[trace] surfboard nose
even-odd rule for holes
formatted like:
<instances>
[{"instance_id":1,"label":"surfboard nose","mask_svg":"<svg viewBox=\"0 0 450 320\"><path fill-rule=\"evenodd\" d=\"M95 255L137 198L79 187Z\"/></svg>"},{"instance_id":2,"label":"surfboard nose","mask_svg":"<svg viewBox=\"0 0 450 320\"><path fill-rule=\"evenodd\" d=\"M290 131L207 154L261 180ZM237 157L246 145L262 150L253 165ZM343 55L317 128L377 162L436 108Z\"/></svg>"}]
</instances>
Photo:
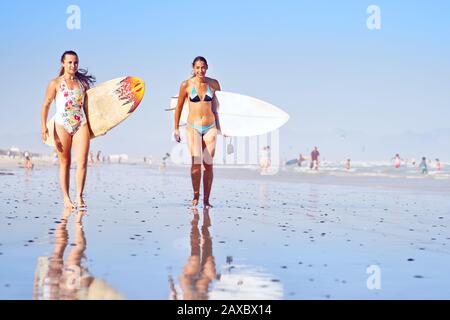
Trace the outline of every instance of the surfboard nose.
<instances>
[{"instance_id":1,"label":"surfboard nose","mask_svg":"<svg viewBox=\"0 0 450 320\"><path fill-rule=\"evenodd\" d=\"M141 102L143 98L145 90L145 85L144 81L140 78L136 77L130 77L130 81L132 90L135 97L135 101L134 106L130 109L129 113L132 113L138 106Z\"/></svg>"},{"instance_id":2,"label":"surfboard nose","mask_svg":"<svg viewBox=\"0 0 450 320\"><path fill-rule=\"evenodd\" d=\"M132 104L128 113L132 113L140 104L143 98L145 90L145 85L144 81L140 78L136 77L128 76L121 81L121 87L118 92L120 96L119 99L124 100L126 104L131 102Z\"/></svg>"}]
</instances>

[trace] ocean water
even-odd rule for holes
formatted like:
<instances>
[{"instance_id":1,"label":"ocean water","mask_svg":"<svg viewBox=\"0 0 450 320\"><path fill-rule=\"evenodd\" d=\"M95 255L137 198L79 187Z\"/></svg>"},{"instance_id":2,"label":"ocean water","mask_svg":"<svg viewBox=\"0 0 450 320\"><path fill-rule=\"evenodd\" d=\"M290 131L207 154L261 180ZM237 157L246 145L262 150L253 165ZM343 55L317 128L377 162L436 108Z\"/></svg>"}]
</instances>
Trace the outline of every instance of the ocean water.
<instances>
[{"instance_id":1,"label":"ocean water","mask_svg":"<svg viewBox=\"0 0 450 320\"><path fill-rule=\"evenodd\" d=\"M434 161L428 165L428 173L424 175L418 165L404 164L397 168L391 162L385 161L359 161L351 162L351 168L346 170L346 162L337 162L325 161L320 163L319 171L309 169L309 162L302 163L302 168L296 165L286 166L282 169L298 173L311 174L316 174L319 172L323 174L339 176L356 176L377 177L394 178L417 179L450 179L450 163L446 162L441 162L441 169L437 170Z\"/></svg>"}]
</instances>

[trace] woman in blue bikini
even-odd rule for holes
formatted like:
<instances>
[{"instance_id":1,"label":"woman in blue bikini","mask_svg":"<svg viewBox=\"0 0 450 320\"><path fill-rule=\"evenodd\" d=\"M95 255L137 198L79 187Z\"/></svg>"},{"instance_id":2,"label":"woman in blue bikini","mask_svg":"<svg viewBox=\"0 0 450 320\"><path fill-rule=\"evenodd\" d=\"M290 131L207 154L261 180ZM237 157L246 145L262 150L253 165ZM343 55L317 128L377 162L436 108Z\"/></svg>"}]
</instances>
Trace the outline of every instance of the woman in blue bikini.
<instances>
[{"instance_id":1,"label":"woman in blue bikini","mask_svg":"<svg viewBox=\"0 0 450 320\"><path fill-rule=\"evenodd\" d=\"M215 151L217 133L220 132L220 125L217 113L217 100L214 92L222 90L217 80L206 77L206 73L208 66L206 59L199 56L194 59L192 64L193 70L193 77L187 80L182 82L178 97L178 101L175 113L175 138L177 142L181 142L179 128L179 123L185 99L189 98L189 113L186 127L188 147L192 158L191 175L194 196L192 202L193 207L197 206L199 200L202 162L204 167L203 178L203 203L205 208L212 207L209 201L213 178L213 159Z\"/></svg>"}]
</instances>

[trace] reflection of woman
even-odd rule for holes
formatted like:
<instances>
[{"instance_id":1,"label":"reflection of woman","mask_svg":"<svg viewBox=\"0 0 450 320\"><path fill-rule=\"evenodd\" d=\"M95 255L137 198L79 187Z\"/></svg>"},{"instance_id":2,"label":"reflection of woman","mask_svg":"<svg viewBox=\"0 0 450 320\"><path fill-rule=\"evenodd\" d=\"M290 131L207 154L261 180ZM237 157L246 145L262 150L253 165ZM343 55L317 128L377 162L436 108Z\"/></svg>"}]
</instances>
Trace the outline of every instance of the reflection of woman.
<instances>
[{"instance_id":1,"label":"reflection of woman","mask_svg":"<svg viewBox=\"0 0 450 320\"><path fill-rule=\"evenodd\" d=\"M68 234L67 225L71 210L70 208L65 208L61 222L55 230L55 245L53 253L49 258L40 258L38 272L35 278L35 289L34 298L38 299L65 300L69 299L71 300L76 299L76 292L81 286L80 280L84 282L91 281L90 277L80 277L82 273L86 276L87 270L81 267L81 262L86 246L86 242L82 225L82 211L78 215L78 223L75 223L75 228L74 232L75 238L75 245L69 254L65 262L64 259L64 253L68 243ZM45 274L38 274L43 272Z\"/></svg>"},{"instance_id":2,"label":"reflection of woman","mask_svg":"<svg viewBox=\"0 0 450 320\"><path fill-rule=\"evenodd\" d=\"M53 254L49 257L41 257L39 260L34 282L34 291L33 295L34 299L68 300L91 299L102 299L100 298L114 299L121 298L120 294L111 289L107 285L93 277L82 264L86 247L86 240L82 225L82 218L86 212L79 212L74 223L74 245L65 260L64 253L69 241L67 226L68 220L71 213L71 208L65 208L60 223L55 231L55 244Z\"/></svg>"},{"instance_id":3,"label":"reflection of woman","mask_svg":"<svg viewBox=\"0 0 450 320\"><path fill-rule=\"evenodd\" d=\"M71 150L73 145L77 152L77 172L76 176L77 180L76 200L79 207L85 207L85 203L83 197L83 193L86 176L87 166L87 158L89 150L90 134L84 107L86 92L94 82L95 78L82 69L78 70L78 57L76 53L72 51L65 51L61 58L61 69L58 77L50 81L48 85L41 113L41 135L44 142L48 135L47 120L50 104L55 100L56 105L55 124L54 132L56 148L58 154L60 165L60 182L64 200L64 206L72 208L74 207L69 195L70 168L71 160Z\"/></svg>"},{"instance_id":4,"label":"reflection of woman","mask_svg":"<svg viewBox=\"0 0 450 320\"><path fill-rule=\"evenodd\" d=\"M182 293L182 299L187 300L204 300L208 299L209 285L214 279L218 279L215 262L212 252L212 240L208 228L211 226L208 208L203 209L203 224L201 228L201 237L198 226L199 218L198 210L194 208L191 232L191 253L180 277L180 285ZM175 287L172 285L172 298L176 300L177 298L177 293Z\"/></svg>"},{"instance_id":5,"label":"reflection of woman","mask_svg":"<svg viewBox=\"0 0 450 320\"><path fill-rule=\"evenodd\" d=\"M192 66L194 74L192 78L182 82L179 92L177 105L175 113L175 138L177 142L181 142L179 128L179 123L185 99L188 98L189 108L189 112L186 129L188 146L192 159L191 176L194 195L192 202L193 207L198 205L200 185L202 160L204 169L203 178L203 186L204 194L203 198L204 206L210 208L209 198L213 179L213 159L215 151L217 134L220 129L220 125L217 112L217 101L215 92L221 90L219 83L217 80L206 77L206 73L208 66L206 59L199 56L194 59Z\"/></svg>"}]
</instances>

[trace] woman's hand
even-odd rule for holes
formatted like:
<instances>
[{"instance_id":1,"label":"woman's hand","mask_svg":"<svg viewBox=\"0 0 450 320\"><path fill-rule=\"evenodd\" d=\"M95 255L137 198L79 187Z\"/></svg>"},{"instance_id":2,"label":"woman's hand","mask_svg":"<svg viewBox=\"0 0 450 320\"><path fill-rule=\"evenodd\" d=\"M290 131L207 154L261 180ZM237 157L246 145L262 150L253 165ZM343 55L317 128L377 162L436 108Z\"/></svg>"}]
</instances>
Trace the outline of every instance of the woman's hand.
<instances>
[{"instance_id":1,"label":"woman's hand","mask_svg":"<svg viewBox=\"0 0 450 320\"><path fill-rule=\"evenodd\" d=\"M47 139L48 135L48 130L47 125L42 125L41 128L41 134L42 140L44 143Z\"/></svg>"},{"instance_id":2,"label":"woman's hand","mask_svg":"<svg viewBox=\"0 0 450 320\"><path fill-rule=\"evenodd\" d=\"M179 129L177 129L174 131L174 135L173 133L175 141L179 143L181 142L181 139Z\"/></svg>"},{"instance_id":3,"label":"woman's hand","mask_svg":"<svg viewBox=\"0 0 450 320\"><path fill-rule=\"evenodd\" d=\"M222 137L227 138L230 136L223 134L223 133L220 128L220 126L217 131L218 131L218 134L224 136Z\"/></svg>"}]
</instances>

